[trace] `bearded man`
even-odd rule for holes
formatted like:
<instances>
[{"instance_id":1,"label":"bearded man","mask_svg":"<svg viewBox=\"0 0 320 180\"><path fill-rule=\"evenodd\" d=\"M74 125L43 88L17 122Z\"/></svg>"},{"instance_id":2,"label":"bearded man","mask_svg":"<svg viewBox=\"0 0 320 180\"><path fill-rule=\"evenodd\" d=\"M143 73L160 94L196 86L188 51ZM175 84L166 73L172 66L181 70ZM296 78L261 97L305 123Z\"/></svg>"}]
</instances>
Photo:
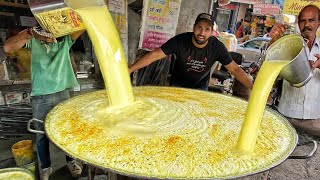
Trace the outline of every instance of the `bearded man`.
<instances>
[{"instance_id":1,"label":"bearded man","mask_svg":"<svg viewBox=\"0 0 320 180\"><path fill-rule=\"evenodd\" d=\"M177 35L170 39L164 44L161 47L154 50L137 60L134 64L129 67L129 71L130 73L146 66L171 54L174 54L176 58L174 64L171 76L170 85L180 87L199 89L207 90L210 77L210 72L212 67L216 61L219 61L237 79L248 88L252 89L253 83L235 61L233 61L226 47L217 38L212 36L214 22L212 16L206 13L202 13L197 16L193 28L193 32L188 32Z\"/></svg>"}]
</instances>

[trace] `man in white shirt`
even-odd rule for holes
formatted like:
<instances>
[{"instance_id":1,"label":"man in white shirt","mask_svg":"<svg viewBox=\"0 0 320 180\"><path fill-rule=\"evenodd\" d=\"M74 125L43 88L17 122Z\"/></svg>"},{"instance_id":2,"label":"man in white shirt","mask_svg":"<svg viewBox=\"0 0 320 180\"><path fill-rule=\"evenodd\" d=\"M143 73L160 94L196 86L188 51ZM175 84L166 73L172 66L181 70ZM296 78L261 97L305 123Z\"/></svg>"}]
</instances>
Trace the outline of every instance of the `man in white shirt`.
<instances>
[{"instance_id":1,"label":"man in white shirt","mask_svg":"<svg viewBox=\"0 0 320 180\"><path fill-rule=\"evenodd\" d=\"M282 91L278 109L280 113L287 117L287 118L297 129L301 129L307 132L308 134L320 137L320 68L320 39L316 37L316 33L318 28L320 24L320 10L317 6L313 5L308 5L301 10L298 17L298 23L301 34L302 37L306 39L305 46L307 52L308 58L313 68L313 78L304 86L300 88L296 88L291 86L288 82L284 80L282 88ZM280 24L276 24L269 33L272 38L271 42L275 41L281 37L285 31L285 26Z\"/></svg>"}]
</instances>

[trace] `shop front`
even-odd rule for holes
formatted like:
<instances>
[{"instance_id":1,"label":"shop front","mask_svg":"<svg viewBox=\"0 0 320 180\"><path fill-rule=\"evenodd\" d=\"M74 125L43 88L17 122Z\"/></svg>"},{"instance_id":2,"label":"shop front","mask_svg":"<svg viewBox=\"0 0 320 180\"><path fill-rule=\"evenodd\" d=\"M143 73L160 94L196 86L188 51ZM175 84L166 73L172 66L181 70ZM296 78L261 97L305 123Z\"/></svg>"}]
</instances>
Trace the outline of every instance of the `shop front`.
<instances>
[{"instance_id":1,"label":"shop front","mask_svg":"<svg viewBox=\"0 0 320 180\"><path fill-rule=\"evenodd\" d=\"M275 22L275 16L278 16L280 13L280 9L279 5L275 4L254 4L253 7L252 15L253 15L251 26L251 32L255 32L256 33L255 36L260 37L261 37L268 33L274 24Z\"/></svg>"},{"instance_id":2,"label":"shop front","mask_svg":"<svg viewBox=\"0 0 320 180\"><path fill-rule=\"evenodd\" d=\"M220 32L231 32L235 25L237 11L239 6L237 3L231 3L229 4L224 6L220 6L217 8L216 9L216 22L218 26Z\"/></svg>"}]
</instances>

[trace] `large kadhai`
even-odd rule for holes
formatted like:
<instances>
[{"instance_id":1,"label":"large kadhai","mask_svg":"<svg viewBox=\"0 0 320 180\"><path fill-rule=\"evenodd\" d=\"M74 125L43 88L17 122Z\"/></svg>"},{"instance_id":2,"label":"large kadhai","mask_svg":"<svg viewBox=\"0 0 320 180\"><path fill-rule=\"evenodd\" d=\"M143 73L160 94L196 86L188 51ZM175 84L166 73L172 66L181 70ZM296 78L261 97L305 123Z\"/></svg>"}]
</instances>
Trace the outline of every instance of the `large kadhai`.
<instances>
[{"instance_id":1,"label":"large kadhai","mask_svg":"<svg viewBox=\"0 0 320 180\"><path fill-rule=\"evenodd\" d=\"M235 148L245 113L247 102L233 97L203 91L179 88L165 87L135 87L134 92L137 100L131 105L123 107L109 107L106 91L98 91L75 97L55 107L47 116L45 126L48 137L59 147L72 156L97 166L131 176L153 178L182 179L180 178L195 179L229 178L249 175L266 170L283 162L293 151L297 142L296 130L281 116L272 110L266 110L259 130L257 142L252 155L241 155L235 151Z\"/></svg>"}]
</instances>

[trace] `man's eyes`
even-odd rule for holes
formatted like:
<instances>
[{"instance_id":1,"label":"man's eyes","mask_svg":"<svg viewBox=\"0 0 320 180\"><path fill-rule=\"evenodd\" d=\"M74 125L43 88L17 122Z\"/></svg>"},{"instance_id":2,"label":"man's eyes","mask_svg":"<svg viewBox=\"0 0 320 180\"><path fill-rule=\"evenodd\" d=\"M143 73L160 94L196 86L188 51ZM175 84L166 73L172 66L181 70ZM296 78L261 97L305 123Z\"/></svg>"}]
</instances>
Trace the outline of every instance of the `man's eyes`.
<instances>
[{"instance_id":1,"label":"man's eyes","mask_svg":"<svg viewBox=\"0 0 320 180\"><path fill-rule=\"evenodd\" d=\"M200 30L209 31L212 30L210 28L206 28L199 27L196 29Z\"/></svg>"},{"instance_id":2,"label":"man's eyes","mask_svg":"<svg viewBox=\"0 0 320 180\"><path fill-rule=\"evenodd\" d=\"M314 23L315 21L315 19L311 19L307 20L302 20L297 22L300 23L304 23L308 21L309 22Z\"/></svg>"}]
</instances>

